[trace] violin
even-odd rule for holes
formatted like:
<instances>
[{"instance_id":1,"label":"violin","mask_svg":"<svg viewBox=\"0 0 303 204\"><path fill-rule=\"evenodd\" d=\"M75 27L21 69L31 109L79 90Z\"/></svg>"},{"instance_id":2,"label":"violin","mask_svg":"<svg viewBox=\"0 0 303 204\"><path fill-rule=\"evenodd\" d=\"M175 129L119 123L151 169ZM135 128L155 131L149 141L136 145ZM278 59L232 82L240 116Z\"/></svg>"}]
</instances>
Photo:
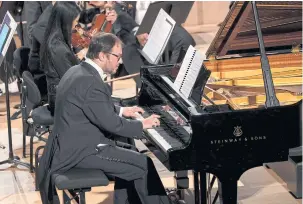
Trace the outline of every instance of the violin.
<instances>
[{"instance_id":1,"label":"violin","mask_svg":"<svg viewBox=\"0 0 303 204\"><path fill-rule=\"evenodd\" d=\"M92 37L93 37L94 34L101 31L102 32L110 32L112 28L112 24L106 20L106 14L99 14L95 16L93 21L92 24L93 24L91 28L87 31L86 31L79 26L76 27L72 34L72 43L73 47L77 50L80 50L88 47Z\"/></svg>"},{"instance_id":2,"label":"violin","mask_svg":"<svg viewBox=\"0 0 303 204\"><path fill-rule=\"evenodd\" d=\"M106 33L110 32L112 28L112 24L106 20L106 14L97 14L93 21L93 25L88 32L86 32L88 35L92 37L93 35L94 34L101 31L102 32L106 32Z\"/></svg>"},{"instance_id":3,"label":"violin","mask_svg":"<svg viewBox=\"0 0 303 204\"><path fill-rule=\"evenodd\" d=\"M84 35L83 36L84 30L82 28L78 27L76 27L72 32L72 37L71 41L72 45L74 48L76 53L83 49L88 47L91 40L91 38Z\"/></svg>"}]
</instances>

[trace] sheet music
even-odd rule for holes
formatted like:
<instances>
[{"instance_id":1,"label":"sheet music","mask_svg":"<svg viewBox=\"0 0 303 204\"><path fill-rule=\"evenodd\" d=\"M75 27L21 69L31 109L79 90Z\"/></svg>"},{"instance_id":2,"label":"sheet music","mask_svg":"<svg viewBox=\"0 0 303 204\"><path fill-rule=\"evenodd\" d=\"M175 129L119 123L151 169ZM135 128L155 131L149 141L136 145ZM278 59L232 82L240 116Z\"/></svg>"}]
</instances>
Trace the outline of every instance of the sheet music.
<instances>
[{"instance_id":1,"label":"sheet music","mask_svg":"<svg viewBox=\"0 0 303 204\"><path fill-rule=\"evenodd\" d=\"M12 39L17 27L17 23L16 22L12 16L8 10L5 15L3 21L1 24L1 32L3 28L4 30L5 28L5 26L9 26L9 30L6 30L10 33L9 34L6 39L2 39L0 40L5 40L4 44L1 47L2 53L1 51L2 56L5 56ZM4 35L2 38L5 37Z\"/></svg>"},{"instance_id":2,"label":"sheet music","mask_svg":"<svg viewBox=\"0 0 303 204\"><path fill-rule=\"evenodd\" d=\"M189 46L189 47L183 60L179 71L177 76L174 82L174 86L175 90L179 91L181 87L181 85L184 79L186 71L187 71L190 61L195 52L195 48L193 46Z\"/></svg>"},{"instance_id":3,"label":"sheet music","mask_svg":"<svg viewBox=\"0 0 303 204\"><path fill-rule=\"evenodd\" d=\"M159 62L161 55L162 55L165 48L173 30L176 22L162 9L161 9L154 23L150 33L149 34L148 40L143 49L140 51L141 53L149 63L153 64L157 64Z\"/></svg>"},{"instance_id":4,"label":"sheet music","mask_svg":"<svg viewBox=\"0 0 303 204\"><path fill-rule=\"evenodd\" d=\"M206 57L202 55L192 46L190 46L187 51L176 79L174 83L174 88L184 95L187 99L189 97L191 93L199 73L202 66L203 61Z\"/></svg>"}]
</instances>

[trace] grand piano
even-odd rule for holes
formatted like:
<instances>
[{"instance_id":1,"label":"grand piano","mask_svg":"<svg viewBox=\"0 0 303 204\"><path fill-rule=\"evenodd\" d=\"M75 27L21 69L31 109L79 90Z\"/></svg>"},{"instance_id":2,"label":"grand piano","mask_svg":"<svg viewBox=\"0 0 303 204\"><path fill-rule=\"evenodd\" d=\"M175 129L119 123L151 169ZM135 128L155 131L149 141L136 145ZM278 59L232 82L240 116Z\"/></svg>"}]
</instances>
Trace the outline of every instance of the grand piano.
<instances>
[{"instance_id":1,"label":"grand piano","mask_svg":"<svg viewBox=\"0 0 303 204\"><path fill-rule=\"evenodd\" d=\"M166 167L170 171L178 172L193 170L194 180L195 204L206 203L207 198L205 177L206 173L211 173L219 179L221 190L220 194L221 200L224 204L237 204L237 181L244 172L252 168L268 163L282 161L288 161L290 148L300 147L301 143L302 100L289 104L281 105L277 97L268 58L275 55L290 53L289 44L292 48L294 43L301 43L301 39L298 33L303 29L297 13L301 14L302 7L301 2L235 2L217 35L209 50L215 50L215 60L235 59L244 59L252 55L256 56L264 83L265 103L252 108L238 109L228 103L224 104L217 104L204 93L210 82L210 76L211 72L208 68L214 59L210 59L205 61L195 83L191 96L187 98L173 88L173 83L178 72L179 67L175 65L168 65L146 66L141 68L141 74L142 86L138 96L133 100L122 100L120 104L124 106L137 104L145 110L144 118L154 113L161 115L161 125L153 129L149 129L144 132L147 146ZM245 43L238 41L236 45L232 43L231 38L235 39L237 35L242 34L237 28L242 27L246 23L248 23L243 34ZM276 24L270 24L264 8L271 8L274 14L280 14L269 16ZM285 27L291 34L276 35L271 36L279 31L283 32ZM208 52L207 56L214 56L214 52ZM247 36L251 36L251 40L245 41ZM281 36L288 37L281 40ZM217 44L218 39L222 42ZM284 29L279 29L281 25ZM267 19L266 23L262 22Z\"/></svg>"}]
</instances>

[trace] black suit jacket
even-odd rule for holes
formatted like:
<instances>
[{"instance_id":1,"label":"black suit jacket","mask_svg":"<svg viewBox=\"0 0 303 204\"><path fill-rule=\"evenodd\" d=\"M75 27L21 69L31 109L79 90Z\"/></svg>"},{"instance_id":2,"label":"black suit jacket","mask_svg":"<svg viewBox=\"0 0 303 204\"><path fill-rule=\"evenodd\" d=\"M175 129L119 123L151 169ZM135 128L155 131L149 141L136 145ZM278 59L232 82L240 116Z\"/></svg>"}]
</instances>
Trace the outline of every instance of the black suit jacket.
<instances>
[{"instance_id":1,"label":"black suit jacket","mask_svg":"<svg viewBox=\"0 0 303 204\"><path fill-rule=\"evenodd\" d=\"M119 116L119 107L115 106L111 98L111 94L106 84L101 79L100 75L92 66L85 62L82 63L69 69L58 84L54 124L54 129L47 142L46 148L41 159L38 171L39 178L40 191L43 203L47 203L49 192L52 196L53 185L51 183L50 177L53 172L66 171L74 166L86 157L97 153L96 148L99 143L106 144L115 145L115 141L110 138L114 135L131 138L142 138L142 131L143 129L141 121L132 120L128 120Z\"/></svg>"},{"instance_id":2,"label":"black suit jacket","mask_svg":"<svg viewBox=\"0 0 303 204\"><path fill-rule=\"evenodd\" d=\"M137 24L128 13L124 12L120 12L117 18L112 27L112 30L115 35L120 38L125 45L135 43L136 41L136 40L133 33L132 32L133 29L139 25Z\"/></svg>"},{"instance_id":3,"label":"black suit jacket","mask_svg":"<svg viewBox=\"0 0 303 204\"><path fill-rule=\"evenodd\" d=\"M39 17L35 24L31 25L31 31L32 29L31 38L31 49L29 57L28 65L30 70L33 75L38 74L44 74L44 72L42 68L41 69L40 58L40 50L41 46L44 42L44 35L49 18L50 17L53 5L49 4L44 10L42 14Z\"/></svg>"},{"instance_id":4,"label":"black suit jacket","mask_svg":"<svg viewBox=\"0 0 303 204\"><path fill-rule=\"evenodd\" d=\"M168 42L167 47L169 54L169 63L171 64L183 62L182 61L186 53L188 48L190 45L195 46L196 44L193 38L182 26L176 25L174 29Z\"/></svg>"}]
</instances>

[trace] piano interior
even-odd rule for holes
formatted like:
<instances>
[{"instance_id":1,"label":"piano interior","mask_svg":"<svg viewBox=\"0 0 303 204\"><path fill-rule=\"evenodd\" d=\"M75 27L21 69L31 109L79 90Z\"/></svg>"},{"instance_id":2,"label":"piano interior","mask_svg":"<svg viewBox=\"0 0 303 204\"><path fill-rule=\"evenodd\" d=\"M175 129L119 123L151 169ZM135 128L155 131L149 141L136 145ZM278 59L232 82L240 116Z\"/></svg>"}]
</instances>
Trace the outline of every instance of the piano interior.
<instances>
[{"instance_id":1,"label":"piano interior","mask_svg":"<svg viewBox=\"0 0 303 204\"><path fill-rule=\"evenodd\" d=\"M233 59L219 60L211 60L205 63L205 66L212 71L211 76L204 90L204 94L214 101L215 104L228 104L235 109L256 108L264 105L266 99L263 79L260 60L260 57L256 56L257 57L250 57ZM302 99L302 53L291 53L289 54L281 54L268 56L269 60L277 97L281 105L286 105L295 103ZM210 104L204 97L201 102L206 105Z\"/></svg>"},{"instance_id":2,"label":"piano interior","mask_svg":"<svg viewBox=\"0 0 303 204\"><path fill-rule=\"evenodd\" d=\"M209 59L203 64L212 72L203 93L217 104L228 104L235 109L239 109L256 108L264 105L265 101L265 91L260 59L260 54L256 29L255 26L251 3L243 10L243 2L236 2L226 17L206 54ZM302 13L302 2L291 2L257 2L257 6L261 25L264 43L272 74L275 89L277 97L281 105L292 104L302 99ZM206 105L210 105L209 101L203 98L202 103Z\"/></svg>"}]
</instances>

